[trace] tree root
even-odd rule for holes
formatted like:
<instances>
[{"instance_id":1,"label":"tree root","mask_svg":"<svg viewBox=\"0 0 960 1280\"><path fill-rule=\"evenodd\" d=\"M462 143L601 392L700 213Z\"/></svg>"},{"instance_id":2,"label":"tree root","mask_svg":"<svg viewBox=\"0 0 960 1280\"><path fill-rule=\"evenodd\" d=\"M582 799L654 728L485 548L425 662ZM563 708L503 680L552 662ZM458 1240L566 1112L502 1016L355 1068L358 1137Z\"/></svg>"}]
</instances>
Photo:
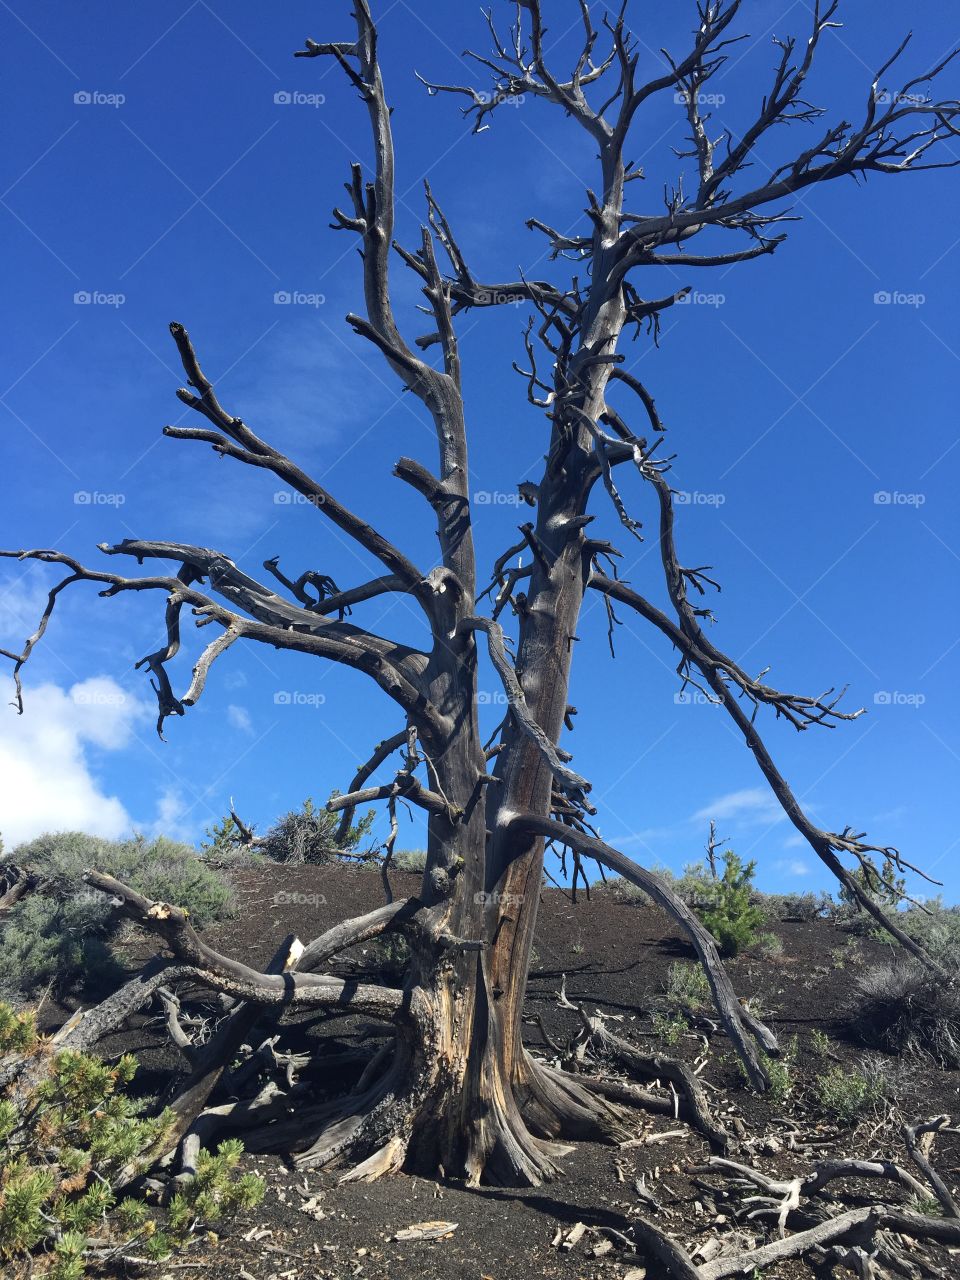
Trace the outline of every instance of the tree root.
<instances>
[{"instance_id":1,"label":"tree root","mask_svg":"<svg viewBox=\"0 0 960 1280\"><path fill-rule=\"evenodd\" d=\"M523 1075L514 1088L522 1116L535 1135L548 1139L563 1138L583 1141L622 1142L631 1136L628 1113L620 1106L612 1104L603 1092L594 1088L595 1082L592 1077L581 1077L550 1066L525 1055Z\"/></svg>"},{"instance_id":2,"label":"tree root","mask_svg":"<svg viewBox=\"0 0 960 1280\"><path fill-rule=\"evenodd\" d=\"M602 1019L588 1016L581 1011L584 1027L582 1042L595 1045L598 1050L646 1080L667 1080L677 1093L677 1115L706 1137L711 1144L723 1151L729 1151L735 1144L735 1139L712 1115L703 1087L691 1069L678 1059L658 1054L645 1054L608 1030Z\"/></svg>"}]
</instances>

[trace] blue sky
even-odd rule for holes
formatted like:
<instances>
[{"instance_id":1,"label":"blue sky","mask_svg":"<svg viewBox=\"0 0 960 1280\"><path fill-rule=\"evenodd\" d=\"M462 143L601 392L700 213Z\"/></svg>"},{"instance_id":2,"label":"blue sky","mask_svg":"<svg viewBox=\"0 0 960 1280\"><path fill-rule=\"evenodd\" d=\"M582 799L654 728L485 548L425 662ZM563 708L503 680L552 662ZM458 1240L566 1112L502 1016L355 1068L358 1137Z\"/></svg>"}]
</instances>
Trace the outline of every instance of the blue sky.
<instances>
[{"instance_id":1,"label":"blue sky","mask_svg":"<svg viewBox=\"0 0 960 1280\"><path fill-rule=\"evenodd\" d=\"M371 565L310 508L276 499L277 483L194 445L162 439L161 426L187 419L173 392L183 382L166 324L185 323L225 403L428 565L436 547L425 505L389 473L401 453L433 461L428 424L377 357L342 321L361 301L354 241L327 228L351 160L369 161L365 113L335 67L290 56L305 40L348 37L348 5L173 0L162 6L2 3L6 135L0 215L4 223L3 546L53 546L96 562L96 543L140 535L218 547L253 572L272 554L289 570L320 569L345 586L365 580ZM698 299L667 314L659 350L643 336L625 348L669 424L676 487L692 497L681 509L677 536L686 564L712 563L722 584L713 638L749 668L802 693L849 682L849 703L868 714L831 732L767 725L774 753L818 823L896 844L960 896L953 805L958 771L957 414L958 172L944 171L805 192L790 237L773 258L713 272L648 272L647 297L691 283ZM85 586L68 595L26 672L27 715L0 717L0 831L13 840L66 824L115 834L134 826L195 839L231 800L261 826L308 794L325 797L396 723L393 707L359 677L305 658L235 647L196 708L155 739L148 681L132 667L161 637L161 600L100 600ZM700 855L710 816L741 853L758 858L763 887L818 887L827 881L766 794L754 763L716 707L676 700L675 658L659 637L625 616L611 663L601 605L584 610L571 697L581 710L570 743L577 769L592 779L602 833L636 858L677 867ZM484 24L472 6L376 0L398 155L398 235L410 244L423 215L422 178L427 175L479 277L558 273L526 217L574 230L596 171L591 145L569 120L535 102L501 109L488 132L472 137L453 98L429 98L412 74L484 85L459 54L468 45L486 52ZM547 429L509 364L521 356L522 310L511 306L461 321L474 493L507 495L538 471ZM946 6L847 3L843 29L826 37L810 94L836 117L859 118L871 74L917 18L905 71L923 70L950 48L956 25ZM715 81L714 123L737 132L747 122L775 59L772 35L807 31L810 4L746 0L739 30L752 32ZM647 178L631 188L639 207L656 211L682 166L684 114L666 94L639 121L632 149ZM50 571L0 565L0 646L18 646L34 627ZM643 70L659 74L662 47L685 50L694 6L636 6ZM622 574L660 600L655 543L630 541L597 494L598 522L626 553ZM513 541L519 513L504 497L474 504L482 565ZM406 600L373 601L358 618L405 640L422 634ZM555 0L548 45L560 62L571 54L577 5ZM800 127L777 132L754 173L812 141ZM409 331L416 322L417 285L396 270L397 303ZM494 675L483 672L483 715L493 726L502 714ZM653 532L652 496L627 480L628 499ZM188 635L175 681L184 689L200 637ZM944 78L942 96L957 96L960 65Z\"/></svg>"}]
</instances>

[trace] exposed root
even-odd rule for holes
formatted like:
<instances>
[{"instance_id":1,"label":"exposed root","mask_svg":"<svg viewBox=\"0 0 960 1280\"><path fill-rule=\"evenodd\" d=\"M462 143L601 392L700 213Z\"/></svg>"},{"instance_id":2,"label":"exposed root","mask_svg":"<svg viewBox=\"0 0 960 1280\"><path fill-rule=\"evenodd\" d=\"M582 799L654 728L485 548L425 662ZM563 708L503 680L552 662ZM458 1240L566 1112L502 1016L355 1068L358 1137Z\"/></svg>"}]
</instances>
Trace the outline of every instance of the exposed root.
<instances>
[{"instance_id":1,"label":"exposed root","mask_svg":"<svg viewBox=\"0 0 960 1280\"><path fill-rule=\"evenodd\" d=\"M494 1185L515 1186L537 1186L554 1181L564 1175L560 1160L576 1149L567 1144L536 1136L526 1124L514 1099L499 1089L487 1114L481 1117L470 1136L465 1162L467 1186L477 1187L483 1181Z\"/></svg>"},{"instance_id":2,"label":"exposed root","mask_svg":"<svg viewBox=\"0 0 960 1280\"><path fill-rule=\"evenodd\" d=\"M706 1137L711 1144L723 1151L729 1151L735 1144L735 1139L712 1115L703 1087L691 1069L682 1061L661 1054L646 1055L626 1041L610 1032L600 1018L584 1016L584 1037L600 1051L643 1079L668 1081L678 1094L678 1115Z\"/></svg>"},{"instance_id":3,"label":"exposed root","mask_svg":"<svg viewBox=\"0 0 960 1280\"><path fill-rule=\"evenodd\" d=\"M399 1172L403 1165L408 1145L407 1139L395 1135L383 1147L340 1178L341 1183L357 1181L371 1182L386 1174Z\"/></svg>"},{"instance_id":4,"label":"exposed root","mask_svg":"<svg viewBox=\"0 0 960 1280\"><path fill-rule=\"evenodd\" d=\"M612 1105L602 1094L594 1090L592 1078L581 1078L525 1056L524 1072L515 1089L523 1118L535 1134L547 1138L561 1137L584 1141L619 1142L629 1138L631 1132L627 1122L627 1114L622 1107Z\"/></svg>"},{"instance_id":5,"label":"exposed root","mask_svg":"<svg viewBox=\"0 0 960 1280\"><path fill-rule=\"evenodd\" d=\"M557 1068L549 1068L564 1080L575 1081L582 1087L588 1087L590 1091L615 1103L619 1103L629 1107L640 1108L656 1114L673 1117L675 1103L669 1098L649 1092L639 1086L618 1078L594 1073L587 1075L572 1075Z\"/></svg>"},{"instance_id":6,"label":"exposed root","mask_svg":"<svg viewBox=\"0 0 960 1280\"><path fill-rule=\"evenodd\" d=\"M455 978L453 962L436 954L417 899L391 905L336 927L305 949L288 937L264 973L209 948L181 910L146 898L104 874L88 872L87 882L117 899L123 911L160 936L174 955L173 962L157 959L100 1006L70 1021L53 1040L56 1046L87 1049L160 992L186 980L232 997L228 1013L203 1049L192 1049L191 1069L166 1097L175 1121L153 1159L159 1162L182 1143L181 1164L191 1166L197 1145L224 1129L242 1132L247 1150L288 1155L297 1168L340 1168L347 1180L370 1181L399 1169L465 1178L468 1184L540 1185L560 1177L570 1141L626 1142L634 1135L627 1106L682 1119L725 1153L734 1139L713 1116L700 1082L686 1064L661 1055L649 1055L609 1031L603 1020L578 1009L583 1029L566 1049L566 1069L534 1059L522 1049L510 1070L495 1005L489 1004L483 980L475 987L475 1006L465 1006L462 994L475 974L462 962ZM328 1065L324 1056L277 1052L271 1032L290 1006L369 1014L393 1028L389 1041L371 1055L345 1055L358 1074L351 1090L329 1101L317 1101L312 1082L297 1082L296 1071ZM424 950L417 960L434 985L413 975L406 991L311 972L339 948L402 923ZM641 1080L657 1080L670 1086L671 1097L590 1069L605 1057ZM268 1037L233 1076L226 1071L256 1023ZM182 1041L175 996L167 995L168 1031ZM920 1161L932 1135L918 1129L915 1144ZM233 1100L211 1106L217 1088Z\"/></svg>"}]
</instances>

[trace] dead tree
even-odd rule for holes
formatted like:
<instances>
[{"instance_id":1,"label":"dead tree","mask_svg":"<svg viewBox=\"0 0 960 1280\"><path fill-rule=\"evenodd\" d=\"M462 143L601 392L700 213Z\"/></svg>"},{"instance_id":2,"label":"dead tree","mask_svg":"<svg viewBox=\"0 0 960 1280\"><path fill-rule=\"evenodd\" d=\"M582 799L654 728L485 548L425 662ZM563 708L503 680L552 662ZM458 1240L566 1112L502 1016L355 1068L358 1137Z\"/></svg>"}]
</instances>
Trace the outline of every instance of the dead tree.
<instances>
[{"instance_id":1,"label":"dead tree","mask_svg":"<svg viewBox=\"0 0 960 1280\"><path fill-rule=\"evenodd\" d=\"M743 1013L706 931L658 878L603 842L591 828L590 786L559 741L570 714L568 684L580 609L589 595L637 613L676 651L680 680L705 690L728 712L792 824L850 893L926 965L935 964L862 890L850 872L877 852L906 867L898 851L873 845L852 828L821 830L804 812L757 727L765 710L799 731L855 718L833 690L816 697L778 691L718 649L703 631L707 570L687 567L678 550L664 425L649 389L625 369L620 338L633 327L656 338L662 315L689 291L644 289L642 272L666 266L694 273L762 258L783 244L792 196L824 182L945 166L938 144L958 130L960 102L921 96L955 55L889 92L886 79L907 49L906 40L867 86L861 121L829 123L803 94L820 42L836 24L837 0L816 4L805 39L783 39L755 121L739 136L714 137L702 90L727 62L741 0L700 1L692 47L648 81L623 8L614 19L579 0L584 42L574 66L562 73L548 62L541 0L516 0L513 29L502 39L490 17L491 55L470 55L493 80L488 89L425 82L430 95L456 94L479 131L509 99L528 94L556 107L596 146L600 162L578 235L528 221L548 241L552 279L479 280L429 186L419 244L394 241L394 150L369 0L354 0L355 32L336 43L309 42L296 56L336 61L370 116L375 173L370 182L354 164L334 226L360 242L365 308L347 323L375 348L436 425L435 466L401 456L393 473L423 496L440 541L437 565L419 564L220 402L183 325L170 325L188 385L176 393L202 422L163 433L264 471L299 493L378 565L370 580L341 591L320 571L268 561L257 579L218 550L143 538L100 547L104 555L158 566L143 577L84 565L60 550L4 551L3 555L61 567L38 628L12 662L22 711L21 673L65 589L95 583L104 597L153 590L166 596L166 644L141 659L158 697L158 728L198 702L215 662L237 641L293 650L364 672L395 707L395 720L339 806L403 800L428 814L428 854L420 893L343 924L288 955L282 970L260 973L209 948L181 913L91 871L88 879L158 935L170 955L61 1032L60 1043L88 1045L171 981L186 978L227 994L243 1009L308 1007L358 1012L390 1025L394 1038L364 1072L359 1089L339 1102L265 1098L244 1105L248 1146L292 1150L301 1166L338 1164L360 1179L407 1167L512 1184L552 1179L570 1140L623 1136L626 1114L588 1075L568 1076L531 1056L521 1039L522 1009L548 841L639 883L689 932L711 979L722 1018L756 1087L766 1084L763 1053L776 1051L771 1033ZM529 400L544 412L546 456L539 484L524 487L532 512L484 590L475 559L457 321L465 312L511 301L530 307L521 372ZM595 504L610 501L629 538L640 533L618 480L627 471L652 489L661 563L672 611L664 612L615 574L617 548L591 534ZM694 187L668 192L663 209L644 207L632 150L647 100L677 94L689 124ZM343 948L391 929L407 935L413 956L403 991L324 975L323 964ZM407 594L429 626L430 646L416 650L355 622L364 603L387 593ZM486 654L502 681L509 708L494 745L483 744L477 718L477 671ZM411 270L422 283L430 331L409 343L394 312L393 270ZM179 695L172 681L185 609L214 634ZM756 155L759 142L791 137L785 124L812 129L807 143L768 173ZM194 1081L180 1117L191 1119L209 1092ZM402 753L393 777L372 780L397 750ZM207 1082L223 1068L207 1054L199 1078ZM699 250L723 231L734 247ZM229 1048L236 1040L226 1029L214 1042Z\"/></svg>"}]
</instances>

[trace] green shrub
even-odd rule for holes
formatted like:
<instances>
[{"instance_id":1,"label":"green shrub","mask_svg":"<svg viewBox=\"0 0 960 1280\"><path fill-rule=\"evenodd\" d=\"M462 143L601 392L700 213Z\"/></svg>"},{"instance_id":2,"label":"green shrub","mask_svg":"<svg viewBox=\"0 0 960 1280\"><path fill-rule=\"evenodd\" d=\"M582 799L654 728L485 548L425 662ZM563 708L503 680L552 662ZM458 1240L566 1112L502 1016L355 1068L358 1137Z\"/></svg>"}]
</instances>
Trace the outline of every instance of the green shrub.
<instances>
[{"instance_id":1,"label":"green shrub","mask_svg":"<svg viewBox=\"0 0 960 1280\"><path fill-rule=\"evenodd\" d=\"M784 952L784 945L778 936L769 932L765 932L758 935L756 939L756 952L762 959L773 961L782 959Z\"/></svg>"},{"instance_id":2,"label":"green shrub","mask_svg":"<svg viewBox=\"0 0 960 1280\"><path fill-rule=\"evenodd\" d=\"M745 863L731 849L723 854L724 870L723 875L711 883L706 905L698 907L698 914L717 942L720 953L727 956L735 955L756 940L763 921L763 911L754 903L752 886L756 862Z\"/></svg>"},{"instance_id":3,"label":"green shrub","mask_svg":"<svg viewBox=\"0 0 960 1280\"><path fill-rule=\"evenodd\" d=\"M688 1029L688 1024L685 1018L679 1013L667 1013L660 1011L653 1013L652 1024L654 1034L670 1046L677 1046Z\"/></svg>"},{"instance_id":4,"label":"green shrub","mask_svg":"<svg viewBox=\"0 0 960 1280\"><path fill-rule=\"evenodd\" d=\"M762 1060L768 1075L770 1086L765 1096L774 1104L780 1105L790 1096L794 1087L793 1072L789 1061L762 1055Z\"/></svg>"},{"instance_id":5,"label":"green shrub","mask_svg":"<svg viewBox=\"0 0 960 1280\"><path fill-rule=\"evenodd\" d=\"M233 892L226 880L200 858L192 847L160 837L151 841L142 836L115 842L74 832L47 834L19 846L9 858L18 866L31 869L39 879L39 886L9 910L0 939L0 987L7 993L28 993L51 982L60 988L95 972L109 977L119 971L109 947L119 928L118 916L106 896L87 887L81 876L88 867L107 873L149 897L169 902L186 909L198 927L229 914L234 905Z\"/></svg>"},{"instance_id":6,"label":"green shrub","mask_svg":"<svg viewBox=\"0 0 960 1280\"><path fill-rule=\"evenodd\" d=\"M708 906L714 897L717 881L702 861L684 864L682 874L678 877L671 877L673 891L693 908L698 909Z\"/></svg>"},{"instance_id":7,"label":"green shrub","mask_svg":"<svg viewBox=\"0 0 960 1280\"><path fill-rule=\"evenodd\" d=\"M411 961L411 950L407 940L401 933L391 932L382 935L365 944L361 953L362 968L369 973L390 982L399 982L405 977Z\"/></svg>"},{"instance_id":8,"label":"green shrub","mask_svg":"<svg viewBox=\"0 0 960 1280\"><path fill-rule=\"evenodd\" d=\"M604 885L618 902L636 902L637 906L654 906L654 900L639 885L620 876L615 876ZM675 893L679 892L686 902L686 895L690 892L691 882L689 878L681 887L682 877L677 877L664 863L653 863L649 869ZM691 866L684 868L684 876L692 876L695 868Z\"/></svg>"},{"instance_id":9,"label":"green shrub","mask_svg":"<svg viewBox=\"0 0 960 1280\"><path fill-rule=\"evenodd\" d=\"M118 1261L135 1245L136 1252L159 1260L187 1241L194 1232L231 1211L255 1205L263 1195L263 1183L252 1175L233 1176L243 1148L238 1142L224 1143L217 1154L200 1153L194 1178L186 1181L163 1213L134 1198L118 1201L118 1174L153 1148L172 1122L171 1112L145 1118L142 1103L129 1093L137 1062L127 1054L112 1067L74 1050L51 1054L48 1044L37 1035L33 1013L16 1014L9 1006L0 1004L0 1064L8 1057L30 1055L28 1082L18 1081L17 1092L0 1100L0 1261L32 1273L36 1262L46 1260L52 1280L78 1280L86 1274L89 1236L115 1249Z\"/></svg>"},{"instance_id":10,"label":"green shrub","mask_svg":"<svg viewBox=\"0 0 960 1280\"><path fill-rule=\"evenodd\" d=\"M795 1038L783 1046L780 1056L774 1057L760 1051L759 1058L766 1071L769 1082L769 1088L762 1096L775 1105L780 1105L791 1095L795 1087L794 1070L799 1049ZM745 1084L749 1085L750 1081L746 1067L742 1060L737 1058L737 1066L739 1073Z\"/></svg>"},{"instance_id":11,"label":"green shrub","mask_svg":"<svg viewBox=\"0 0 960 1280\"><path fill-rule=\"evenodd\" d=\"M395 852L391 860L391 866L402 871L422 874L426 866L427 854L425 850L406 850Z\"/></svg>"},{"instance_id":12,"label":"green shrub","mask_svg":"<svg viewBox=\"0 0 960 1280\"><path fill-rule=\"evenodd\" d=\"M838 1065L827 1071L818 1078L813 1087L814 1095L825 1115L843 1125L850 1125L872 1110L886 1097L887 1085L879 1070L857 1070L848 1065Z\"/></svg>"},{"instance_id":13,"label":"green shrub","mask_svg":"<svg viewBox=\"0 0 960 1280\"><path fill-rule=\"evenodd\" d=\"M891 858L885 857L880 869L868 855L859 867L851 873L851 877L859 886L877 905L887 908L896 908L904 898L906 882L904 877L898 874L897 869ZM859 909L858 900L844 885L840 890L841 900L855 909Z\"/></svg>"},{"instance_id":14,"label":"green shrub","mask_svg":"<svg viewBox=\"0 0 960 1280\"><path fill-rule=\"evenodd\" d=\"M109 983L119 980L122 970L106 941L110 913L93 895L80 892L63 899L37 891L22 900L11 909L0 935L0 995L21 999L48 983L62 989L93 974Z\"/></svg>"},{"instance_id":15,"label":"green shrub","mask_svg":"<svg viewBox=\"0 0 960 1280\"><path fill-rule=\"evenodd\" d=\"M686 1015L695 1015L712 1006L712 996L708 980L704 971L698 963L686 962L675 962L670 965L666 976L664 1003L669 1011Z\"/></svg>"},{"instance_id":16,"label":"green shrub","mask_svg":"<svg viewBox=\"0 0 960 1280\"><path fill-rule=\"evenodd\" d=\"M78 893L91 899L91 909L108 914L109 906L104 897L85 887L81 878L84 870L91 868L109 874L150 897L182 907L187 910L198 927L223 916L233 907L233 893L228 883L208 867L193 847L161 837L150 840L139 834L128 840L113 841L73 832L43 835L17 848L12 856L14 861L33 870L43 882L43 891L63 898Z\"/></svg>"},{"instance_id":17,"label":"green shrub","mask_svg":"<svg viewBox=\"0 0 960 1280\"><path fill-rule=\"evenodd\" d=\"M952 953L954 980L945 981L912 956L900 955L858 970L853 976L848 1008L852 1029L864 1043L894 1053L913 1052L933 1060L943 1068L960 1069L960 976L957 972L957 953Z\"/></svg>"},{"instance_id":18,"label":"green shrub","mask_svg":"<svg viewBox=\"0 0 960 1280\"><path fill-rule=\"evenodd\" d=\"M632 903L646 905L650 904L650 899L638 885L621 877L614 877L607 882L606 889L617 902Z\"/></svg>"},{"instance_id":19,"label":"green shrub","mask_svg":"<svg viewBox=\"0 0 960 1280\"><path fill-rule=\"evenodd\" d=\"M243 831L232 814L228 814L204 830L205 839L200 842L201 853L209 864L228 867L248 865L255 865L263 861L252 844L247 840L248 833Z\"/></svg>"},{"instance_id":20,"label":"green shrub","mask_svg":"<svg viewBox=\"0 0 960 1280\"><path fill-rule=\"evenodd\" d=\"M808 893L766 894L760 895L759 905L767 919L771 921L796 921L807 923L830 917L835 910L836 904L827 892Z\"/></svg>"},{"instance_id":21,"label":"green shrub","mask_svg":"<svg viewBox=\"0 0 960 1280\"><path fill-rule=\"evenodd\" d=\"M919 907L911 907L898 915L898 922L907 933L924 947L931 956L945 968L952 972L960 971L960 907L945 907L939 897L926 902L923 910Z\"/></svg>"},{"instance_id":22,"label":"green shrub","mask_svg":"<svg viewBox=\"0 0 960 1280\"><path fill-rule=\"evenodd\" d=\"M830 1040L826 1033L816 1027L811 1033L810 1038L810 1047L812 1052L819 1057L823 1057L831 1053Z\"/></svg>"}]
</instances>

